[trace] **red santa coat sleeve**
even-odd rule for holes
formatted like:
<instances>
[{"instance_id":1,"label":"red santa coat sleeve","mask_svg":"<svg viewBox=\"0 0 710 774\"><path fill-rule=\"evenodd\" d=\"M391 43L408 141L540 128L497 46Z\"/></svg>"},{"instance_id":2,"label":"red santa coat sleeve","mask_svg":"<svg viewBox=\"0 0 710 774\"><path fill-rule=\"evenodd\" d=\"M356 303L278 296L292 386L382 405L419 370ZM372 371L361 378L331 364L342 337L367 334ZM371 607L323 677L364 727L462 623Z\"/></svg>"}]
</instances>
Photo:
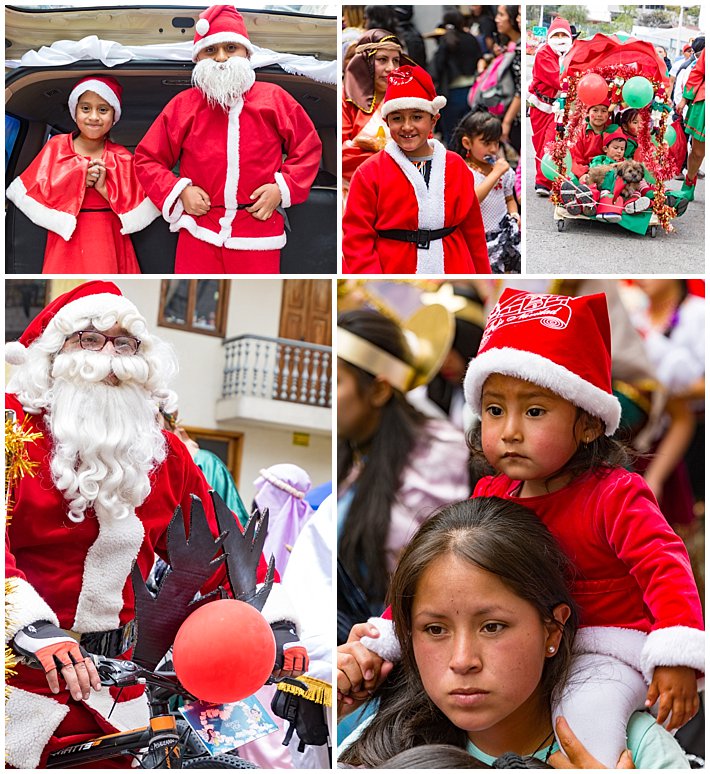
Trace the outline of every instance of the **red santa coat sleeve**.
<instances>
[{"instance_id":1,"label":"red santa coat sleeve","mask_svg":"<svg viewBox=\"0 0 710 774\"><path fill-rule=\"evenodd\" d=\"M614 487L605 498L598 527L618 557L624 562L642 590L645 604L653 620L652 629L647 638L641 656L641 669L648 680L657 665L684 665L704 672L704 641L702 609L685 546L663 517L650 490L641 477L635 474L629 474L618 479Z\"/></svg>"},{"instance_id":2,"label":"red santa coat sleeve","mask_svg":"<svg viewBox=\"0 0 710 774\"><path fill-rule=\"evenodd\" d=\"M534 60L528 100L532 106L545 112L552 112L552 106L539 99L540 95L550 98L554 98L560 90L559 69L559 56L545 43L536 54Z\"/></svg>"},{"instance_id":3,"label":"red santa coat sleeve","mask_svg":"<svg viewBox=\"0 0 710 774\"><path fill-rule=\"evenodd\" d=\"M24 172L14 180L7 190L7 197L36 225L56 233L68 242L76 227L77 217L84 195L89 160L75 153L70 135L57 135L49 140Z\"/></svg>"},{"instance_id":4,"label":"red santa coat sleeve","mask_svg":"<svg viewBox=\"0 0 710 774\"><path fill-rule=\"evenodd\" d=\"M343 259L348 271L355 274L362 273L383 274L384 268L376 250L377 234L375 226L378 203L380 196L380 177L376 172L378 165L380 154L376 154L355 170L351 182L343 218Z\"/></svg>"}]
</instances>

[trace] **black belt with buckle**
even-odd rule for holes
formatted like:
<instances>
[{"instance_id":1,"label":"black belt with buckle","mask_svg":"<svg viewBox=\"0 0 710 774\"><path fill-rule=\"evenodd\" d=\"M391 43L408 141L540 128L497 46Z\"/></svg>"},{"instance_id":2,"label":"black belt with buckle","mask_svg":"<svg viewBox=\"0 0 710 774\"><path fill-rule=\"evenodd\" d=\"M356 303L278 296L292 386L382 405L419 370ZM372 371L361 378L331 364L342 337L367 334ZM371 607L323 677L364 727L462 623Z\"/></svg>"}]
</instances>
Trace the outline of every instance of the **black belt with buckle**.
<instances>
[{"instance_id":1,"label":"black belt with buckle","mask_svg":"<svg viewBox=\"0 0 710 774\"><path fill-rule=\"evenodd\" d=\"M448 227L446 228L432 230L428 229L412 230L403 230L397 229L377 231L378 235L383 238L417 244L416 245L418 249L429 249L431 241L442 239L455 231L456 227Z\"/></svg>"},{"instance_id":2,"label":"black belt with buckle","mask_svg":"<svg viewBox=\"0 0 710 774\"><path fill-rule=\"evenodd\" d=\"M109 658L115 658L123 654L135 644L136 627L134 619L120 628L105 632L81 633L70 632L71 636L79 637L79 643L87 652Z\"/></svg>"}]
</instances>

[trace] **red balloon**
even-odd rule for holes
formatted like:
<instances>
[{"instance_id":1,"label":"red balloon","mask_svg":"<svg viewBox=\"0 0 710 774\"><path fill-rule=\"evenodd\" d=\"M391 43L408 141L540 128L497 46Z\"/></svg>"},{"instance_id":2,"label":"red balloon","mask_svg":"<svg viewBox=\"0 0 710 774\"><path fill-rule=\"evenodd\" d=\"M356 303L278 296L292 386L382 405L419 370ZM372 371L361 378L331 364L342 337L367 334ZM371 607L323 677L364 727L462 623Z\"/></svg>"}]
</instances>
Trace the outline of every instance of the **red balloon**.
<instances>
[{"instance_id":1,"label":"red balloon","mask_svg":"<svg viewBox=\"0 0 710 774\"><path fill-rule=\"evenodd\" d=\"M187 690L203 701L221 704L238 701L252 695L264 684L274 668L276 649L273 633L266 619L251 605L237 600L225 599L205 604L190 615L179 628L173 647L173 662L177 677Z\"/></svg>"},{"instance_id":2,"label":"red balloon","mask_svg":"<svg viewBox=\"0 0 710 774\"><path fill-rule=\"evenodd\" d=\"M581 78L577 86L577 96L585 105L589 106L598 105L604 103L608 95L608 86L606 81L601 75L594 73L588 73Z\"/></svg>"}]
</instances>

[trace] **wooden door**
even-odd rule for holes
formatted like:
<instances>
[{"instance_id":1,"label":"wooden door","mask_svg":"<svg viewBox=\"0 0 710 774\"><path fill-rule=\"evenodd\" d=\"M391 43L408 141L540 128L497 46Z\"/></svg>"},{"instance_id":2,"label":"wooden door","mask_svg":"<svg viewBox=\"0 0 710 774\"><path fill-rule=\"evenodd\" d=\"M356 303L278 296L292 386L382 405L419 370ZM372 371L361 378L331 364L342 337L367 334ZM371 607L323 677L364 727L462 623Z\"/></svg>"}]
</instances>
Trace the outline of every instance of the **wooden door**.
<instances>
[{"instance_id":1,"label":"wooden door","mask_svg":"<svg viewBox=\"0 0 710 774\"><path fill-rule=\"evenodd\" d=\"M332 340L332 284L330 280L309 280L285 279L283 283L279 337L304 342L330 347ZM330 353L316 352L304 348L284 346L281 351L279 362L280 382L279 399L312 404L323 405L323 398L327 396L327 406L330 402L332 365Z\"/></svg>"}]
</instances>

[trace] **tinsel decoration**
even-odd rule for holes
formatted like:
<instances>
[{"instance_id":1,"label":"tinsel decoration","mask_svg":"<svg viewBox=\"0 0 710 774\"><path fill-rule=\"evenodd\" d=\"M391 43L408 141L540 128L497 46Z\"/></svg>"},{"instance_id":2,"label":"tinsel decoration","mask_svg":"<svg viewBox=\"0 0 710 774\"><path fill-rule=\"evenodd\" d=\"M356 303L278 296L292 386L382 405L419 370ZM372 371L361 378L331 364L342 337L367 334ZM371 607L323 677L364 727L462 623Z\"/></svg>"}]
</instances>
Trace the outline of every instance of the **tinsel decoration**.
<instances>
[{"instance_id":1,"label":"tinsel decoration","mask_svg":"<svg viewBox=\"0 0 710 774\"><path fill-rule=\"evenodd\" d=\"M14 411L5 411L5 484L6 526L10 524L14 502L13 498L15 486L26 475L34 475L34 469L38 463L31 460L27 450L27 445L34 442L42 436L40 432L33 433L28 430L28 417L18 426ZM12 625L12 598L15 583L13 578L5 579L5 620L6 640ZM18 661L11 648L5 646L5 692L6 700L9 692L8 682L10 677L17 673L14 667Z\"/></svg>"},{"instance_id":2,"label":"tinsel decoration","mask_svg":"<svg viewBox=\"0 0 710 774\"><path fill-rule=\"evenodd\" d=\"M279 691L296 695L315 703L329 707L332 706L332 688L330 684L326 682L310 676L299 676L296 680L308 686L306 691L290 683L282 682L278 683L276 687Z\"/></svg>"},{"instance_id":3,"label":"tinsel decoration","mask_svg":"<svg viewBox=\"0 0 710 774\"><path fill-rule=\"evenodd\" d=\"M667 232L674 231L671 221L676 215L675 210L667 205L663 182L673 178L673 161L669 155L669 145L664 139L669 108L665 86L658 76L648 78L654 89L654 99L650 105L640 110L641 126L638 138L641 161L655 179L653 209L662 228ZM623 110L622 88L628 79L639 74L637 65L615 64L591 68L585 71L565 76L561 83L561 97L562 107L554 141L544 151L549 153L559 170L563 170L566 154L575 144L583 129L586 107L576 96L578 82L585 74L596 73L605 78L609 86L611 109ZM561 174L552 182L551 201L558 206L562 204L560 191L564 178ZM651 136L651 128L658 139L658 145L654 145Z\"/></svg>"}]
</instances>

